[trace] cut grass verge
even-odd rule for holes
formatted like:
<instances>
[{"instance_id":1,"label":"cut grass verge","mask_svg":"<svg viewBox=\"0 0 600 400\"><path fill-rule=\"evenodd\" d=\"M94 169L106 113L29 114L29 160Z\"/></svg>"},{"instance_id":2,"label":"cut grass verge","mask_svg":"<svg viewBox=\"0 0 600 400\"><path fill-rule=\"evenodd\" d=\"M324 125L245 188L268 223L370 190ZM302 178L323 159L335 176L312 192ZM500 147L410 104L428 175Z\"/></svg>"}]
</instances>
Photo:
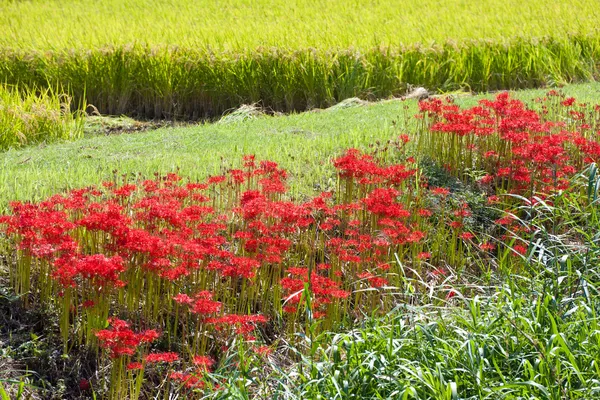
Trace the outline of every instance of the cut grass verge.
<instances>
[{"instance_id":1,"label":"cut grass verge","mask_svg":"<svg viewBox=\"0 0 600 400\"><path fill-rule=\"evenodd\" d=\"M155 172L166 173L178 170L182 176L199 179L228 168L245 154L256 154L257 158L274 160L289 171L292 196L313 194L333 185L333 171L325 161L349 147L366 148L370 143L383 142L409 131L413 120L406 121L405 116L417 113L416 100L372 103L361 107L271 117L267 116L232 124L206 124L184 127L170 127L139 133L86 138L75 142L32 147L4 152L0 161L0 208L5 209L10 200L38 200L67 189L81 187L112 179L115 174L142 175L150 178ZM580 102L600 102L600 83L565 86L562 90L568 95L577 97ZM516 98L531 100L545 94L545 90L514 92ZM458 105L473 105L481 96L456 95Z\"/></svg>"}]
</instances>

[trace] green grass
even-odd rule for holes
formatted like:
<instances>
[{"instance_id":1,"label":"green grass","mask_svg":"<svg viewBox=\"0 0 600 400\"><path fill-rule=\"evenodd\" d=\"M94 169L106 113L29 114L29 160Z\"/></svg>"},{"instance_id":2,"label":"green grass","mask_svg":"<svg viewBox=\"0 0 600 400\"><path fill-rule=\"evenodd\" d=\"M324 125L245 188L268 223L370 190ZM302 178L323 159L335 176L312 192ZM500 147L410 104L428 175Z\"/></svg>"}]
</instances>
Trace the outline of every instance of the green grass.
<instances>
[{"instance_id":1,"label":"green grass","mask_svg":"<svg viewBox=\"0 0 600 400\"><path fill-rule=\"evenodd\" d=\"M426 306L392 312L387 318L375 318L360 329L319 338L320 350L313 363L308 357L303 360L304 377L297 366L283 374L272 373L274 391L286 399L346 399L425 398L446 399L512 399L525 398L548 399L592 399L600 395L600 386L597 381L600 346L598 341L597 310L600 305L597 282L593 284L594 294L587 299L581 293L570 299L570 310L553 305L555 299L548 295L532 301L531 294L544 289L540 285L530 287L522 282L494 289L494 294L462 299L451 306L439 307Z\"/></svg>"},{"instance_id":2,"label":"green grass","mask_svg":"<svg viewBox=\"0 0 600 400\"><path fill-rule=\"evenodd\" d=\"M117 174L152 176L155 172L166 173L179 169L183 177L202 178L238 163L242 155L253 154L262 159L270 159L279 163L291 173L291 194L295 196L313 194L334 184L334 173L326 161L349 147L364 148L377 141L385 141L404 133L410 133L412 121L406 121L404 116L416 114L416 100L372 103L364 106L272 117L265 116L241 122L225 124L206 124L184 127L171 127L140 133L91 137L76 141L11 150L3 153L0 162L0 208L4 208L12 200L38 200L67 189L96 184ZM562 89L567 94L577 97L580 102L600 103L600 84L570 85ZM527 100L544 95L544 90L514 92L516 97ZM472 105L483 96L467 96L457 95L457 103L463 105Z\"/></svg>"},{"instance_id":3,"label":"green grass","mask_svg":"<svg viewBox=\"0 0 600 400\"><path fill-rule=\"evenodd\" d=\"M356 96L372 99L402 94L408 84L423 85L431 89L448 90L467 88L477 91L524 88L591 80L598 77L600 37L596 22L600 15L595 3L539 0L533 2L490 0L479 2L446 1L360 2L325 1L316 8L313 2L254 1L250 2L130 1L125 4L114 0L106 2L81 1L77 2L40 1L6 2L0 7L0 81L25 85L60 87L72 94L76 102L84 100L106 114L128 114L151 118L177 118L194 119L219 116L226 110L247 103L261 102L263 106L280 111L290 111L329 106L345 98Z\"/></svg>"}]
</instances>

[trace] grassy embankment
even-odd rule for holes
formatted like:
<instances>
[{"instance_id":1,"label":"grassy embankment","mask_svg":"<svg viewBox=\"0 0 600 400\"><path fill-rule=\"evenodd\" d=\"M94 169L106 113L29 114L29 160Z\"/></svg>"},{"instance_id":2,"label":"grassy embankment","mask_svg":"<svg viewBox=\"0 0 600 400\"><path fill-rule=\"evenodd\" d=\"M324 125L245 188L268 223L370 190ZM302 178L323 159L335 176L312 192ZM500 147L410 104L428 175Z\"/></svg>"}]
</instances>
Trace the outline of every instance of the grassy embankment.
<instances>
[{"instance_id":1,"label":"grassy embankment","mask_svg":"<svg viewBox=\"0 0 600 400\"><path fill-rule=\"evenodd\" d=\"M298 335L277 337L271 344L277 352L258 361L243 344L220 358L215 372L205 377L219 383L223 389L206 393L208 397L235 398L262 398L276 395L288 398L420 398L594 398L600 391L597 380L600 343L598 335L599 279L595 261L598 257L597 172L589 170L572 180L570 189L529 204L525 198L507 199L503 206L510 207L510 226L496 227L495 236L488 237L488 232L475 230L479 223L491 229L495 206L472 209L480 220L467 223L477 237L451 235L447 223L461 213L461 204L476 206L484 194L468 193L475 188L464 186L453 189L447 203L451 208L445 221L443 204L433 200L432 206L441 214L433 216L425 246L431 247L432 259L415 264L407 254L400 255L390 268L403 274L390 274L396 285L382 289L387 295L402 300L388 317L368 320L349 332L322 332L317 325L298 331ZM358 107L279 117L261 117L246 122L178 128L164 128L149 133L87 138L79 141L6 152L2 175L9 177L2 185L10 190L1 194L2 202L14 199L39 199L63 190L101 182L112 177L113 172L150 176L155 172L167 173L179 167L183 176L201 177L226 169L243 154L252 153L278 162L292 172L292 195L314 194L313 186L334 187L335 173L326 161L349 147L365 148L371 144L416 131L415 123L406 125L404 105L409 115L416 111L414 102L385 102ZM567 86L563 91L583 102L598 102L599 87L595 84ZM148 378L143 389L149 393L171 390L156 380L164 369L148 366ZM49 354L36 339L24 348L7 348L6 355L17 355L31 348ZM543 95L544 91L515 92L515 96L527 100ZM457 104L471 106L481 97L458 97ZM477 243L496 243L498 248L490 253L477 248ZM559 117L559 122L573 123L568 110ZM71 394L76 377L65 376ZM436 143L444 133L425 133ZM362 296L374 296L374 288L366 288ZM352 290L353 298L361 296L361 290ZM78 363L79 372L92 374ZM234 366L245 356L242 369Z\"/></svg>"},{"instance_id":2,"label":"grassy embankment","mask_svg":"<svg viewBox=\"0 0 600 400\"><path fill-rule=\"evenodd\" d=\"M385 141L401 133L410 133L415 120L404 118L417 113L416 100L373 103L357 107L335 109L284 116L264 116L242 122L226 124L206 124L184 127L168 127L142 133L88 137L76 142L37 146L4 152L0 167L0 206L4 209L10 200L38 200L67 189L91 185L113 178L113 173L122 174L152 176L155 172L166 173L178 170L183 176L198 179L231 167L245 154L255 154L258 158L276 161L290 172L291 194L295 196L315 194L314 185L319 185L315 192L332 187L334 175L326 160L350 147L364 148L377 141ZM568 95L577 97L582 102L595 103L600 96L600 84L570 85L562 89ZM544 95L545 89L513 92L517 98L528 100ZM457 104L467 106L486 96L457 96Z\"/></svg>"}]
</instances>

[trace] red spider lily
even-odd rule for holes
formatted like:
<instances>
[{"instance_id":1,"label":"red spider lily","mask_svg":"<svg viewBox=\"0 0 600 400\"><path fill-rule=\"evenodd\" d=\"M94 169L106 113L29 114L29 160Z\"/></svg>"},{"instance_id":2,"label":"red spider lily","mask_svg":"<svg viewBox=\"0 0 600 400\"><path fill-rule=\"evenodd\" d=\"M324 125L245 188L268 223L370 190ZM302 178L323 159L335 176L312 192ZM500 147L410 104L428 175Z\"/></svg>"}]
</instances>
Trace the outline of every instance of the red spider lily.
<instances>
[{"instance_id":1,"label":"red spider lily","mask_svg":"<svg viewBox=\"0 0 600 400\"><path fill-rule=\"evenodd\" d=\"M115 318L109 318L110 329L101 330L95 333L100 343L100 347L107 349L111 358L117 358L121 356L129 356L134 355L138 347L143 343L149 343L157 339L159 335L156 331L147 331L140 333L136 333L130 329L130 325L125 321Z\"/></svg>"},{"instance_id":2,"label":"red spider lily","mask_svg":"<svg viewBox=\"0 0 600 400\"><path fill-rule=\"evenodd\" d=\"M117 287L122 287L125 283L119 279L120 274L125 270L125 266L121 257L115 256L109 258L102 254L98 254L90 256L81 256L66 254L55 260L53 264L55 269L52 276L59 281L63 287L72 287L76 286L75 280L78 278L89 280L100 287L108 285L113 285Z\"/></svg>"},{"instance_id":3,"label":"red spider lily","mask_svg":"<svg viewBox=\"0 0 600 400\"><path fill-rule=\"evenodd\" d=\"M510 181L512 192L521 193L534 189L549 192L565 189L568 185L568 177L572 176L582 161L589 163L599 158L600 150L595 141L583 138L581 134L564 130L566 123L544 121L543 116L548 112L547 108L540 113L527 108L521 101L511 99L508 93L501 93L493 100L481 100L480 105L469 109L461 110L453 104L437 100L420 104L420 110L434 120L431 126L432 131L449 133L468 138L464 144L465 152L458 152L462 154L480 153L478 157L468 159L468 163L478 159L478 168L484 168L488 174L479 182L504 187ZM571 109L567 113L583 132L591 127L585 120L585 113ZM561 103L563 107L572 108L576 103L574 98L566 98ZM497 138L506 145L489 148L489 144L495 142L488 137ZM578 153L572 150L576 146L583 151ZM451 160L453 165L458 160Z\"/></svg>"},{"instance_id":4,"label":"red spider lily","mask_svg":"<svg viewBox=\"0 0 600 400\"><path fill-rule=\"evenodd\" d=\"M464 232L460 234L460 238L466 241L472 240L475 236L475 235L470 232Z\"/></svg>"},{"instance_id":5,"label":"red spider lily","mask_svg":"<svg viewBox=\"0 0 600 400\"><path fill-rule=\"evenodd\" d=\"M205 387L206 383L199 377L193 374L181 372L172 372L168 375L171 380L181 382L186 388L191 389L201 389Z\"/></svg>"},{"instance_id":6,"label":"red spider lily","mask_svg":"<svg viewBox=\"0 0 600 400\"><path fill-rule=\"evenodd\" d=\"M140 342L143 343L150 343L154 341L160 337L160 333L158 331L154 330L147 330L140 333Z\"/></svg>"},{"instance_id":7,"label":"red spider lily","mask_svg":"<svg viewBox=\"0 0 600 400\"><path fill-rule=\"evenodd\" d=\"M323 305L328 304L338 299L344 299L349 297L350 292L341 289L339 283L329 278L314 274L311 274L310 285L313 297L312 302L313 306L317 308ZM281 279L280 284L285 291L286 295L286 302L293 304L299 303L301 299L301 294L304 289L305 285L308 281L308 269L304 268L288 268L288 273L293 276L297 276L297 278L287 277Z\"/></svg>"},{"instance_id":8,"label":"red spider lily","mask_svg":"<svg viewBox=\"0 0 600 400\"><path fill-rule=\"evenodd\" d=\"M513 250L517 253L513 255L524 255L526 254L528 249L527 246L521 244L517 244L513 246Z\"/></svg>"},{"instance_id":9,"label":"red spider lily","mask_svg":"<svg viewBox=\"0 0 600 400\"><path fill-rule=\"evenodd\" d=\"M173 300L178 303L181 304L192 304L194 301L191 297L186 294L181 293L173 297Z\"/></svg>"},{"instance_id":10,"label":"red spider lily","mask_svg":"<svg viewBox=\"0 0 600 400\"><path fill-rule=\"evenodd\" d=\"M371 287L382 287L388 285L389 283L387 279L380 277L378 277L367 271L365 271L365 272L357 274L357 278L364 279L368 281Z\"/></svg>"},{"instance_id":11,"label":"red spider lily","mask_svg":"<svg viewBox=\"0 0 600 400\"><path fill-rule=\"evenodd\" d=\"M211 357L207 356L203 356L195 355L193 358L193 364L197 367L199 371L209 371L214 364L215 362Z\"/></svg>"},{"instance_id":12,"label":"red spider lily","mask_svg":"<svg viewBox=\"0 0 600 400\"><path fill-rule=\"evenodd\" d=\"M207 291L202 291L195 295L194 301L191 305L191 312L202 315L214 314L219 312L221 310L222 304L218 302L212 300L213 294Z\"/></svg>"},{"instance_id":13,"label":"red spider lily","mask_svg":"<svg viewBox=\"0 0 600 400\"><path fill-rule=\"evenodd\" d=\"M459 208L453 212L453 215L458 218L463 218L468 217L472 215L472 213L469 209L469 207L466 203L462 203Z\"/></svg>"},{"instance_id":14,"label":"red spider lily","mask_svg":"<svg viewBox=\"0 0 600 400\"><path fill-rule=\"evenodd\" d=\"M205 318L206 323L214 325L217 330L222 330L228 328L233 328L236 334L247 335L256 329L256 324L265 324L269 320L263 315L248 315L226 314L222 316L214 318Z\"/></svg>"},{"instance_id":15,"label":"red spider lily","mask_svg":"<svg viewBox=\"0 0 600 400\"><path fill-rule=\"evenodd\" d=\"M228 179L224 176L212 176L208 178L207 183L210 185L216 185L226 181Z\"/></svg>"},{"instance_id":16,"label":"red spider lily","mask_svg":"<svg viewBox=\"0 0 600 400\"><path fill-rule=\"evenodd\" d=\"M434 188L430 188L431 193L439 196L444 197L450 194L450 190L446 188L436 187Z\"/></svg>"},{"instance_id":17,"label":"red spider lily","mask_svg":"<svg viewBox=\"0 0 600 400\"><path fill-rule=\"evenodd\" d=\"M463 227L463 223L460 221L453 221L449 223L449 226L454 229L461 229Z\"/></svg>"},{"instance_id":18,"label":"red spider lily","mask_svg":"<svg viewBox=\"0 0 600 400\"><path fill-rule=\"evenodd\" d=\"M396 202L396 199L399 193L396 189L375 189L363 200L368 210L372 213L383 217L402 218L406 218L410 216L410 212L404 209L402 205Z\"/></svg>"},{"instance_id":19,"label":"red spider lily","mask_svg":"<svg viewBox=\"0 0 600 400\"><path fill-rule=\"evenodd\" d=\"M121 198L129 197L137 188L137 186L132 184L129 184L122 186L113 190L113 193L116 197Z\"/></svg>"},{"instance_id":20,"label":"red spider lily","mask_svg":"<svg viewBox=\"0 0 600 400\"><path fill-rule=\"evenodd\" d=\"M487 203L490 204L494 204L499 202L500 200L500 198L498 196L494 195L487 197Z\"/></svg>"},{"instance_id":21,"label":"red spider lily","mask_svg":"<svg viewBox=\"0 0 600 400\"><path fill-rule=\"evenodd\" d=\"M264 357L266 357L272 354L273 350L271 347L267 346L256 346L251 349L254 351L254 352Z\"/></svg>"},{"instance_id":22,"label":"red spider lily","mask_svg":"<svg viewBox=\"0 0 600 400\"><path fill-rule=\"evenodd\" d=\"M127 367L128 370L141 370L144 368L142 363L138 362L132 362L128 364Z\"/></svg>"},{"instance_id":23,"label":"red spider lily","mask_svg":"<svg viewBox=\"0 0 600 400\"><path fill-rule=\"evenodd\" d=\"M160 353L153 353L146 355L145 360L146 362L151 363L172 363L179 360L179 354L174 352L164 352Z\"/></svg>"},{"instance_id":24,"label":"red spider lily","mask_svg":"<svg viewBox=\"0 0 600 400\"><path fill-rule=\"evenodd\" d=\"M431 210L425 209L420 209L416 212L422 217L426 217L425 218L429 217L433 215L433 212Z\"/></svg>"},{"instance_id":25,"label":"red spider lily","mask_svg":"<svg viewBox=\"0 0 600 400\"><path fill-rule=\"evenodd\" d=\"M495 250L495 245L491 243L483 243L479 245L479 248L484 251L491 251Z\"/></svg>"},{"instance_id":26,"label":"red spider lily","mask_svg":"<svg viewBox=\"0 0 600 400\"><path fill-rule=\"evenodd\" d=\"M334 167L338 170L341 177L344 178L351 178L353 179L362 178L370 174L374 174L378 171L378 167L371 156L362 153L356 149L348 149L344 155L334 160L333 163Z\"/></svg>"},{"instance_id":27,"label":"red spider lily","mask_svg":"<svg viewBox=\"0 0 600 400\"><path fill-rule=\"evenodd\" d=\"M81 305L82 308L91 308L95 306L95 302L92 300L85 300Z\"/></svg>"}]
</instances>

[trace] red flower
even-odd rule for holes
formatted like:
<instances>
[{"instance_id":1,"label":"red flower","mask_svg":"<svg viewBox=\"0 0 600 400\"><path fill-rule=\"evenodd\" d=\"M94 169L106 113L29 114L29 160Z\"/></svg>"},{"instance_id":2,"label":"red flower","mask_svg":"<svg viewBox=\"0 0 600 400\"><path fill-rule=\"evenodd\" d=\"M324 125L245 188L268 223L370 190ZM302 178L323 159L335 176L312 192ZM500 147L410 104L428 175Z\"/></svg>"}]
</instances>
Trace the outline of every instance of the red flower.
<instances>
[{"instance_id":1,"label":"red flower","mask_svg":"<svg viewBox=\"0 0 600 400\"><path fill-rule=\"evenodd\" d=\"M90 308L94 307L95 303L94 301L90 300L86 300L81 304L82 308Z\"/></svg>"},{"instance_id":2,"label":"red flower","mask_svg":"<svg viewBox=\"0 0 600 400\"><path fill-rule=\"evenodd\" d=\"M219 312L221 308L222 304L218 302L212 300L213 294L208 291L202 291L196 294L194 302L191 307L191 312L202 315L213 314Z\"/></svg>"},{"instance_id":3,"label":"red flower","mask_svg":"<svg viewBox=\"0 0 600 400\"><path fill-rule=\"evenodd\" d=\"M161 353L153 353L146 355L145 360L146 362L151 363L172 363L180 359L178 353L172 352L163 352Z\"/></svg>"},{"instance_id":4,"label":"red flower","mask_svg":"<svg viewBox=\"0 0 600 400\"><path fill-rule=\"evenodd\" d=\"M341 178L362 178L369 174L375 173L377 171L378 167L371 156L363 154L357 149L348 149L344 155L338 158L333 161L334 167L339 171Z\"/></svg>"},{"instance_id":5,"label":"red flower","mask_svg":"<svg viewBox=\"0 0 600 400\"><path fill-rule=\"evenodd\" d=\"M199 356L197 355L193 357L193 364L197 366L199 370L204 371L208 371L214 365L214 361L211 357L207 356Z\"/></svg>"},{"instance_id":6,"label":"red flower","mask_svg":"<svg viewBox=\"0 0 600 400\"><path fill-rule=\"evenodd\" d=\"M139 362L132 362L128 364L127 367L128 370L139 370L143 369L143 364Z\"/></svg>"},{"instance_id":7,"label":"red flower","mask_svg":"<svg viewBox=\"0 0 600 400\"><path fill-rule=\"evenodd\" d=\"M127 322L116 318L109 318L108 321L111 326L111 329L100 330L95 334L99 341L100 347L108 349L111 358L117 358L121 356L130 356L134 354L139 346L143 343L149 343L157 339L159 335L155 330L149 330L139 334L133 332Z\"/></svg>"},{"instance_id":8,"label":"red flower","mask_svg":"<svg viewBox=\"0 0 600 400\"><path fill-rule=\"evenodd\" d=\"M192 304L194 300L186 294L182 293L179 294L173 297L173 300L178 303L181 304Z\"/></svg>"},{"instance_id":9,"label":"red flower","mask_svg":"<svg viewBox=\"0 0 600 400\"><path fill-rule=\"evenodd\" d=\"M439 196L444 197L450 194L450 190L446 188L436 187L432 188L430 190L434 195L438 195Z\"/></svg>"},{"instance_id":10,"label":"red flower","mask_svg":"<svg viewBox=\"0 0 600 400\"><path fill-rule=\"evenodd\" d=\"M154 341L160 337L160 333L158 331L154 330L145 330L147 331L143 331L140 335L140 342L145 343L150 343Z\"/></svg>"},{"instance_id":11,"label":"red flower","mask_svg":"<svg viewBox=\"0 0 600 400\"><path fill-rule=\"evenodd\" d=\"M79 382L79 386L80 390L85 391L89 390L91 387L90 383L87 379L83 378L81 378Z\"/></svg>"},{"instance_id":12,"label":"red flower","mask_svg":"<svg viewBox=\"0 0 600 400\"><path fill-rule=\"evenodd\" d=\"M461 239L468 241L473 239L476 236L470 232L464 232L460 234Z\"/></svg>"},{"instance_id":13,"label":"red flower","mask_svg":"<svg viewBox=\"0 0 600 400\"><path fill-rule=\"evenodd\" d=\"M526 254L528 249L527 246L521 245L522 244L517 244L513 246L513 250L519 255L524 255Z\"/></svg>"},{"instance_id":14,"label":"red flower","mask_svg":"<svg viewBox=\"0 0 600 400\"><path fill-rule=\"evenodd\" d=\"M479 248L484 251L492 251L495 249L495 245L490 243L483 243L479 245Z\"/></svg>"},{"instance_id":15,"label":"red flower","mask_svg":"<svg viewBox=\"0 0 600 400\"><path fill-rule=\"evenodd\" d=\"M222 329L226 327L234 327L236 334L246 335L253 331L257 324L265 324L268 320L264 315L248 315L226 314L216 318L209 318L205 319L206 323L215 325L217 329Z\"/></svg>"}]
</instances>

